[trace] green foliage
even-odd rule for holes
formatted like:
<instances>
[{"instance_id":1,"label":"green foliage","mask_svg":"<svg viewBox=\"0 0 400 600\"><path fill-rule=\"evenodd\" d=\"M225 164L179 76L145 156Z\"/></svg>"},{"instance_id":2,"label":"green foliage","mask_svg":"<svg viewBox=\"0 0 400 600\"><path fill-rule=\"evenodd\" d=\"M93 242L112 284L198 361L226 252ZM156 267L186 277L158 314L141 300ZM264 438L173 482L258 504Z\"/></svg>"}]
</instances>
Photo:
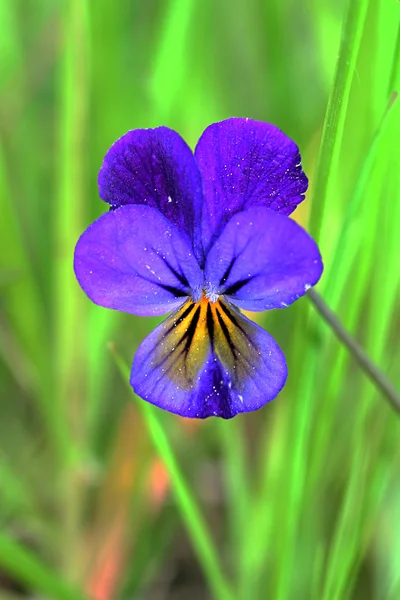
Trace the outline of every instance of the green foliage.
<instances>
[{"instance_id":1,"label":"green foliage","mask_svg":"<svg viewBox=\"0 0 400 600\"><path fill-rule=\"evenodd\" d=\"M319 240L326 268L318 290L345 326L396 387L400 386L398 335L399 314L400 132L400 53L399 4L393 0L349 0L347 8L334 1L280 2L209 0L120 1L40 0L35 3L0 0L0 91L0 526L0 598L17 598L5 576L32 597L56 599L155 597L168 583L165 573L177 569L179 550L201 571L200 596L223 600L359 600L397 600L400 596L399 419L304 298L291 308L262 316L259 320L277 339L289 359L289 383L277 400L258 413L223 422L210 419L195 427L133 399L127 385L126 366L154 321L119 314L91 305L75 281L72 269L73 246L83 229L106 209L97 196L96 176L107 147L126 130L163 124L178 130L193 146L207 124L237 114L276 123L299 143L311 182L307 202L294 214ZM114 341L122 377L107 346ZM158 490L163 481L171 490L171 498ZM111 564L114 579L102 581ZM171 583L168 599L180 590Z\"/></svg>"}]
</instances>

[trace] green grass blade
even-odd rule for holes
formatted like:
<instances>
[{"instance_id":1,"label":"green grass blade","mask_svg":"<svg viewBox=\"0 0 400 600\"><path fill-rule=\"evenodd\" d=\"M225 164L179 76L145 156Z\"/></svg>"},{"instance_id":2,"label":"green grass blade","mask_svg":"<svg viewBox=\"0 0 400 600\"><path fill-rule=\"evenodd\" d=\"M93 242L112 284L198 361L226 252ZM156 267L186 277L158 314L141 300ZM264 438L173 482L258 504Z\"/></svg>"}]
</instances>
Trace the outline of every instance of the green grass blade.
<instances>
[{"instance_id":1,"label":"green grass blade","mask_svg":"<svg viewBox=\"0 0 400 600\"><path fill-rule=\"evenodd\" d=\"M153 115L160 125L168 118L179 97L187 66L186 59L188 55L187 51L189 28L196 3L194 0L170 0L166 11L164 23L158 49L155 55L154 67L149 90L153 105Z\"/></svg>"},{"instance_id":2,"label":"green grass blade","mask_svg":"<svg viewBox=\"0 0 400 600\"><path fill-rule=\"evenodd\" d=\"M354 264L361 241L358 226L352 234L352 226L360 215L362 204L376 159L384 135L390 126L395 124L396 113L399 109L399 103L397 99L397 94L393 94L377 128L363 162L352 194L345 207L342 225L333 251L328 271L324 273L322 284L324 291L324 296L332 306L336 306L342 293L347 280Z\"/></svg>"},{"instance_id":3,"label":"green grass blade","mask_svg":"<svg viewBox=\"0 0 400 600\"><path fill-rule=\"evenodd\" d=\"M186 481L158 415L158 411L147 402L140 400L137 405L141 412L156 450L168 470L178 505L180 511L198 558L215 600L232 600L236 597L230 588L220 567L220 562L217 551L209 533L208 528ZM129 389L130 368L115 350L112 350L118 368Z\"/></svg>"},{"instance_id":4,"label":"green grass blade","mask_svg":"<svg viewBox=\"0 0 400 600\"><path fill-rule=\"evenodd\" d=\"M85 312L85 299L76 281L73 270L73 254L77 239L83 228L82 208L85 204L85 178L88 107L88 43L89 37L88 8L86 0L68 0L65 9L65 45L61 71L59 149L60 158L58 178L58 200L54 214L54 287L53 300L55 309L54 328L54 339L55 405L64 424L64 454L61 469L62 498L66 498L63 509L65 545L64 552L64 565L67 572L76 573L80 568L76 556L71 550L80 542L80 514L84 483L77 475L86 452L86 430L84 402L86 389L84 344L86 327Z\"/></svg>"},{"instance_id":5,"label":"green grass blade","mask_svg":"<svg viewBox=\"0 0 400 600\"><path fill-rule=\"evenodd\" d=\"M351 465L349 469L349 479L337 521L335 525L333 540L331 544L327 571L324 578L324 590L321 600L340 600L350 596L350 592L348 588L350 571L355 562L360 545L360 536L363 520L363 500L365 496L367 477L367 455L362 455L360 449L363 445L363 429L366 409L365 404L359 412L355 434L355 440L360 443L355 447L358 448L351 458Z\"/></svg>"},{"instance_id":6,"label":"green grass blade","mask_svg":"<svg viewBox=\"0 0 400 600\"><path fill-rule=\"evenodd\" d=\"M0 21L2 24L2 34L0 38L0 70L2 74L0 85L1 91L10 83L10 79L15 76L20 69L23 61L23 54L19 37L17 30L17 25L16 12L13 8L13 4L12 0L2 0L0 3Z\"/></svg>"},{"instance_id":7,"label":"green grass blade","mask_svg":"<svg viewBox=\"0 0 400 600\"><path fill-rule=\"evenodd\" d=\"M309 343L302 371L296 387L296 395L302 401L295 404L292 415L293 427L291 438L291 456L286 475L288 482L282 508L278 514L286 519L280 535L278 552L280 556L276 595L276 600L287 600L290 596L293 584L292 577L296 560L297 537L305 506L307 471L307 462L310 450L309 446L316 402L315 385L320 367L320 350ZM353 81L357 59L365 24L368 2L362 0L358 2L349 2L343 25L339 54L335 76L326 114L313 190L313 202L310 223L311 233L318 239L324 215L324 209L331 195L337 169L351 86ZM308 340L315 327L315 320L308 310ZM304 338L304 326L299 323L302 333ZM299 348L301 343L299 335Z\"/></svg>"},{"instance_id":8,"label":"green grass blade","mask_svg":"<svg viewBox=\"0 0 400 600\"><path fill-rule=\"evenodd\" d=\"M2 301L0 308L0 315L3 322L0 346L0 355L4 355L5 364L13 362L12 369L20 386L34 390L37 408L43 419L46 431L56 457L63 455L64 447L62 441L63 424L53 404L52 383L49 373L50 351L48 343L47 321L34 271L27 248L11 184L11 175L7 171L6 155L0 139L0 209L2 216L0 220L0 238L7 251L0 253L0 272L7 281L6 273L10 271L9 281L1 290ZM22 311L25 319L20 318ZM38 345L38 339L44 342ZM18 355L22 360L18 361Z\"/></svg>"},{"instance_id":9,"label":"green grass blade","mask_svg":"<svg viewBox=\"0 0 400 600\"><path fill-rule=\"evenodd\" d=\"M84 326L82 315L83 297L74 277L72 264L74 247L78 236L82 229L82 208L84 204L84 180L87 107L87 13L86 2L71 0L67 3L66 20L66 36L67 42L62 67L60 130L60 165L58 199L55 214L55 234L54 238L55 262L55 285L54 298L56 310L55 321L55 350L57 387L58 393L57 404L65 419L66 435L70 435L71 420L70 415L73 410L79 410L79 406L70 406L77 401L77 395L73 390L81 384L83 352L82 345ZM67 450L66 461L73 460L73 456Z\"/></svg>"},{"instance_id":10,"label":"green grass blade","mask_svg":"<svg viewBox=\"0 0 400 600\"><path fill-rule=\"evenodd\" d=\"M318 239L324 212L327 200L331 193L338 162L348 104L349 96L367 13L368 0L347 0L347 12L344 20L338 60L333 85L328 104L324 125L312 196L313 203L309 229L311 234Z\"/></svg>"},{"instance_id":11,"label":"green grass blade","mask_svg":"<svg viewBox=\"0 0 400 600\"><path fill-rule=\"evenodd\" d=\"M34 591L48 596L49 600L85 600L85 596L58 577L48 566L43 563L32 553L9 537L5 533L0 533L0 564L3 570L28 586Z\"/></svg>"},{"instance_id":12,"label":"green grass blade","mask_svg":"<svg viewBox=\"0 0 400 600\"><path fill-rule=\"evenodd\" d=\"M240 565L243 551L244 541L248 534L249 514L251 503L251 481L248 471L248 456L246 450L246 432L244 420L239 418L228 422L221 420L217 425L222 447L224 469L223 473L227 500L228 526L228 541L230 553L231 563ZM236 570L238 576L240 568Z\"/></svg>"}]
</instances>

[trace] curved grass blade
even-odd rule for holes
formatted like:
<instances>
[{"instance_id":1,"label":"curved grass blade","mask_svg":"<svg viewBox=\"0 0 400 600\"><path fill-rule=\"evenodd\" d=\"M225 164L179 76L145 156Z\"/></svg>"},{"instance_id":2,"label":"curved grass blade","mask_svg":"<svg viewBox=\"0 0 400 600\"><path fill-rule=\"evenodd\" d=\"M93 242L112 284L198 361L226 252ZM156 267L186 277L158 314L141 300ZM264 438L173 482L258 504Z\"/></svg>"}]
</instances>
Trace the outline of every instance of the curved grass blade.
<instances>
[{"instance_id":1,"label":"curved grass blade","mask_svg":"<svg viewBox=\"0 0 400 600\"><path fill-rule=\"evenodd\" d=\"M343 224L336 242L335 247L331 254L332 258L328 273L325 273L322 284L325 290L324 295L334 307L337 304L355 260L357 248L354 243L350 246L351 227L358 215L370 178L371 174L382 139L388 128L392 123L398 109L398 95L395 91L391 97L387 107L376 130L364 160L350 200L346 205L343 220Z\"/></svg>"},{"instance_id":2,"label":"curved grass blade","mask_svg":"<svg viewBox=\"0 0 400 600\"><path fill-rule=\"evenodd\" d=\"M10 537L3 533L0 533L0 564L3 570L28 586L34 591L48 596L49 600L85 600L85 596L60 578L46 565L39 560L33 553L29 551Z\"/></svg>"},{"instance_id":3,"label":"curved grass blade","mask_svg":"<svg viewBox=\"0 0 400 600\"><path fill-rule=\"evenodd\" d=\"M210 535L208 528L182 472L161 422L157 414L158 410L145 401L140 400L137 405L141 412L156 450L166 467L170 477L179 509L196 553L215 600L234 600L235 596L227 582L221 569L218 554ZM132 391L129 385L130 368L112 346L111 350L118 368L130 391Z\"/></svg>"},{"instance_id":4,"label":"curved grass blade","mask_svg":"<svg viewBox=\"0 0 400 600\"><path fill-rule=\"evenodd\" d=\"M326 114L313 191L313 199L310 226L311 234L318 240L324 214L324 208L327 204L335 178L340 151L350 92L366 20L368 0L360 0L356 2L348 2L343 24L341 41L335 76ZM314 380L317 376L319 365L319 353L316 347L309 346L307 360L298 383L297 393L302 399L301 405L296 405L292 417L296 426L292 433L291 446L293 458L287 472L288 482L283 510L287 517L279 539L280 562L275 596L276 600L287 600L290 596L293 582L288 574L293 572L293 566L296 562L297 532L302 515L307 471L308 441L311 433L312 419L314 408ZM312 316L308 312L307 321L311 323Z\"/></svg>"},{"instance_id":5,"label":"curved grass blade","mask_svg":"<svg viewBox=\"0 0 400 600\"><path fill-rule=\"evenodd\" d=\"M343 26L338 60L332 89L328 103L324 124L322 137L312 198L313 199L310 223L310 233L318 240L323 217L324 209L330 193L337 167L348 104L349 96L367 13L368 0L360 0L356 1L348 0L346 13Z\"/></svg>"}]
</instances>

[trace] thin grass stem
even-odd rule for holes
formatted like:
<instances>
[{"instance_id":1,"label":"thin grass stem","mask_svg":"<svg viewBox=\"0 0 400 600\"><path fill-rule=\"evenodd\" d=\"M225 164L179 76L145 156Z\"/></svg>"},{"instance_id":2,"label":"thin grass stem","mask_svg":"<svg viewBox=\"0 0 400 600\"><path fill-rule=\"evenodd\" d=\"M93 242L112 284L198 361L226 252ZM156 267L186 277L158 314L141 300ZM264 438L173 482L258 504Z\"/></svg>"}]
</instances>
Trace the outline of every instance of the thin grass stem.
<instances>
[{"instance_id":1,"label":"thin grass stem","mask_svg":"<svg viewBox=\"0 0 400 600\"><path fill-rule=\"evenodd\" d=\"M313 290L309 290L307 295L316 310L331 329L337 338L343 343L366 375L372 382L377 389L389 403L396 412L400 413L400 395L378 366L371 361L357 342L346 330L342 325L336 315L330 309L318 293Z\"/></svg>"}]
</instances>

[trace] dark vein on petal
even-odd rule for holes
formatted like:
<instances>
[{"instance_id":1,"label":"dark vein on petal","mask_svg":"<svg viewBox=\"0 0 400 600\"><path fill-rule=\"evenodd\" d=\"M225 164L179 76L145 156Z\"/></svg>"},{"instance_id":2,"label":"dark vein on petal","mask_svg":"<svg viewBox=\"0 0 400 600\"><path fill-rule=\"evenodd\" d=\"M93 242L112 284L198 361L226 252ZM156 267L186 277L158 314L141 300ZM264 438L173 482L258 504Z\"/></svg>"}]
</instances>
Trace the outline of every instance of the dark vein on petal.
<instances>
[{"instance_id":1,"label":"dark vein on petal","mask_svg":"<svg viewBox=\"0 0 400 600\"><path fill-rule=\"evenodd\" d=\"M167 362L167 361L171 356L172 354L172 359L170 367L165 371L162 374L163 377L165 375L172 369L170 368L175 367L176 363L180 357L185 351L185 348L182 348L178 353L176 349L178 348L178 347L182 342L184 338L182 338L175 347L174 350L164 356L156 365L152 365L152 369L156 370L160 369L161 366ZM153 353L154 355L154 350Z\"/></svg>"},{"instance_id":2,"label":"dark vein on petal","mask_svg":"<svg viewBox=\"0 0 400 600\"><path fill-rule=\"evenodd\" d=\"M175 353L170 365L167 369L162 372L162 378L167 377L170 371L176 368L176 363L177 363L179 359L185 351L185 348L182 348L179 352ZM168 357L167 357L159 364L163 364ZM158 365L157 368L159 368Z\"/></svg>"},{"instance_id":3,"label":"dark vein on petal","mask_svg":"<svg viewBox=\"0 0 400 600\"><path fill-rule=\"evenodd\" d=\"M244 279L240 280L234 284L233 284L223 292L227 295L231 295L237 292L241 289L254 278L254 276Z\"/></svg>"},{"instance_id":4,"label":"dark vein on petal","mask_svg":"<svg viewBox=\"0 0 400 600\"><path fill-rule=\"evenodd\" d=\"M207 308L206 318L207 322L207 327L209 335L212 353L214 350L214 322L210 303L208 303Z\"/></svg>"},{"instance_id":5,"label":"dark vein on petal","mask_svg":"<svg viewBox=\"0 0 400 600\"><path fill-rule=\"evenodd\" d=\"M237 319L231 312L228 308L224 303L220 302L220 307L233 324L241 331L249 342L253 343L252 339Z\"/></svg>"},{"instance_id":6,"label":"dark vein on petal","mask_svg":"<svg viewBox=\"0 0 400 600\"><path fill-rule=\"evenodd\" d=\"M121 249L121 235L119 226L117 222L117 240L120 258L125 264L127 269L127 273L132 274L146 282L157 286L172 294L176 297L184 297L189 295L190 290L190 286L187 280L184 276L180 276L163 257L158 254L157 250L153 247L150 248L154 253L156 255L163 260L166 265L182 285L189 287L186 292L174 286L170 286L159 282L149 278L135 270L127 259L124 253ZM157 268L156 264L153 268Z\"/></svg>"},{"instance_id":7,"label":"dark vein on petal","mask_svg":"<svg viewBox=\"0 0 400 600\"><path fill-rule=\"evenodd\" d=\"M223 320L222 316L218 309L219 308L216 308L216 312L218 319L220 325L226 339L229 347L235 360L236 360L237 356L236 350L228 329L224 321Z\"/></svg>"},{"instance_id":8,"label":"dark vein on petal","mask_svg":"<svg viewBox=\"0 0 400 600\"><path fill-rule=\"evenodd\" d=\"M191 303L185 310L179 318L175 321L174 322L172 326L165 332L163 337L165 337L183 321L184 321L189 314L194 309L195 305L194 303Z\"/></svg>"},{"instance_id":9,"label":"dark vein on petal","mask_svg":"<svg viewBox=\"0 0 400 600\"><path fill-rule=\"evenodd\" d=\"M138 273L135 273L135 276L149 283L157 286L172 294L176 297L184 297L188 296L188 292L187 292L176 287L167 285L168 284L163 284L158 281L156 281Z\"/></svg>"},{"instance_id":10,"label":"dark vein on petal","mask_svg":"<svg viewBox=\"0 0 400 600\"><path fill-rule=\"evenodd\" d=\"M166 356L154 366L152 367L155 369L159 369L172 355L172 362L169 369L174 366L181 356L183 354L187 355L194 336L199 318L200 310L199 306L194 315L191 322L181 338ZM175 322L167 331L163 336L164 341L170 332L175 328L177 324L184 320L195 305L193 303L185 312L178 321ZM186 342L179 354L177 350L186 339ZM191 336L190 341L188 340L188 336Z\"/></svg>"},{"instance_id":11,"label":"dark vein on petal","mask_svg":"<svg viewBox=\"0 0 400 600\"><path fill-rule=\"evenodd\" d=\"M183 353L185 356L183 364L185 372L186 379L188 378L187 371L187 357L192 343L195 335L200 316L201 309L199 305L195 312L189 325L184 334L172 350L172 362L167 371L163 373L163 376L167 375L172 368L176 365ZM159 369L162 364L163 364L170 358L171 354L169 354L154 368ZM185 341L184 347L178 353L177 349Z\"/></svg>"},{"instance_id":12,"label":"dark vein on petal","mask_svg":"<svg viewBox=\"0 0 400 600\"><path fill-rule=\"evenodd\" d=\"M155 176L153 167L152 163L147 163L147 156L142 155L138 148L133 149L134 154L138 157L142 167L146 174L149 179L150 180L146 182L142 177L138 177L137 169L134 173L135 177L139 179L145 189L150 187L150 197L154 199L157 205L157 208L160 209L159 194L153 190L156 188ZM152 140L150 143L150 150L154 149ZM130 171L133 172L132 165L130 165ZM144 203L146 203L148 199L147 197Z\"/></svg>"},{"instance_id":13,"label":"dark vein on petal","mask_svg":"<svg viewBox=\"0 0 400 600\"><path fill-rule=\"evenodd\" d=\"M233 257L231 261L226 270L224 274L220 280L219 284L220 286L224 284L225 284L228 279L234 265L236 261L236 257Z\"/></svg>"},{"instance_id":14,"label":"dark vein on petal","mask_svg":"<svg viewBox=\"0 0 400 600\"><path fill-rule=\"evenodd\" d=\"M166 266L168 267L171 272L178 280L181 284L187 287L190 287L188 281L186 277L183 273L178 271L162 256L161 257L161 258ZM154 248L152 249L156 252Z\"/></svg>"},{"instance_id":15,"label":"dark vein on petal","mask_svg":"<svg viewBox=\"0 0 400 600\"><path fill-rule=\"evenodd\" d=\"M199 321L201 309L199 305L193 316L189 326L187 330L182 338L179 343L180 344L186 337L186 342L185 346L186 354L188 353L196 331L197 325Z\"/></svg>"},{"instance_id":16,"label":"dark vein on petal","mask_svg":"<svg viewBox=\"0 0 400 600\"><path fill-rule=\"evenodd\" d=\"M157 282L153 282L161 288L177 297L185 297L189 294L187 292L178 288L164 284L159 283Z\"/></svg>"},{"instance_id":17,"label":"dark vein on petal","mask_svg":"<svg viewBox=\"0 0 400 600\"><path fill-rule=\"evenodd\" d=\"M185 346L181 353L184 352L187 354L189 350L195 334L197 325L199 320L200 312L200 307L198 307L192 318L191 322L181 338L176 344L172 350L173 352L186 340ZM163 335L164 340L170 332L175 328L175 324ZM157 368L170 357L170 353L157 365L156 369ZM176 360L181 355L175 355ZM177 323L183 321L183 318L181 318Z\"/></svg>"},{"instance_id":18,"label":"dark vein on petal","mask_svg":"<svg viewBox=\"0 0 400 600\"><path fill-rule=\"evenodd\" d=\"M247 332L235 316L230 311L226 305L221 302L219 306L235 327L237 327L249 343L253 350L255 349L253 338ZM239 361L246 374L252 377L254 376L253 371L254 363L249 360L242 352L241 352Z\"/></svg>"}]
</instances>

